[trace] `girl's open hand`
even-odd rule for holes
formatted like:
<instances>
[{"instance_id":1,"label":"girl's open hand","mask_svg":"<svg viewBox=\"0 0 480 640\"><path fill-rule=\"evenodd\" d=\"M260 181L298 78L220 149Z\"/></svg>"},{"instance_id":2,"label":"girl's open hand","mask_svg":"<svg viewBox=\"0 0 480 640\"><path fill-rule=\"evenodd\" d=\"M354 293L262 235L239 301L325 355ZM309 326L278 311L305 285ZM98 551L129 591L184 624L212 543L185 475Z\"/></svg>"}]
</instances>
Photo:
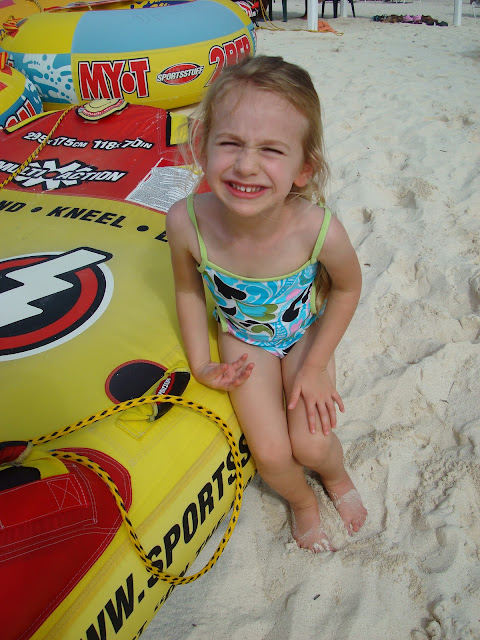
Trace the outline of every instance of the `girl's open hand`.
<instances>
[{"instance_id":1,"label":"girl's open hand","mask_svg":"<svg viewBox=\"0 0 480 640\"><path fill-rule=\"evenodd\" d=\"M302 368L297 374L288 406L289 411L295 408L301 396L305 404L309 429L311 433L315 433L318 417L320 421L323 433L327 435L337 426L336 413L336 404L340 411L344 413L344 406L341 398L332 382L328 373L325 369L320 371L310 368L306 369Z\"/></svg>"},{"instance_id":2,"label":"girl's open hand","mask_svg":"<svg viewBox=\"0 0 480 640\"><path fill-rule=\"evenodd\" d=\"M249 378L254 367L254 363L246 363L248 357L245 353L239 359L232 363L221 363L210 361L201 366L194 374L197 381L211 388L229 391L241 385Z\"/></svg>"}]
</instances>

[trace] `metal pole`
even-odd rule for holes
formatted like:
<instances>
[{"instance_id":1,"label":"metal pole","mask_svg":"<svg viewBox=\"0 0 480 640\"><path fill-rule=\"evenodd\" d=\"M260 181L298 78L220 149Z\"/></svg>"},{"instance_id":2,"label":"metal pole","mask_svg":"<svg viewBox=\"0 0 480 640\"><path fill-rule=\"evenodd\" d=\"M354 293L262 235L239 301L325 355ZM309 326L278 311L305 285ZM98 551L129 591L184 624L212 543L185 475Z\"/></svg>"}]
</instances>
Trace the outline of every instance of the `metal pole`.
<instances>
[{"instance_id":1,"label":"metal pole","mask_svg":"<svg viewBox=\"0 0 480 640\"><path fill-rule=\"evenodd\" d=\"M455 26L459 26L461 25L462 13L462 0L454 0L454 12L453 25Z\"/></svg>"},{"instance_id":2,"label":"metal pole","mask_svg":"<svg viewBox=\"0 0 480 640\"><path fill-rule=\"evenodd\" d=\"M307 0L307 29L314 31L318 31L318 0Z\"/></svg>"}]
</instances>

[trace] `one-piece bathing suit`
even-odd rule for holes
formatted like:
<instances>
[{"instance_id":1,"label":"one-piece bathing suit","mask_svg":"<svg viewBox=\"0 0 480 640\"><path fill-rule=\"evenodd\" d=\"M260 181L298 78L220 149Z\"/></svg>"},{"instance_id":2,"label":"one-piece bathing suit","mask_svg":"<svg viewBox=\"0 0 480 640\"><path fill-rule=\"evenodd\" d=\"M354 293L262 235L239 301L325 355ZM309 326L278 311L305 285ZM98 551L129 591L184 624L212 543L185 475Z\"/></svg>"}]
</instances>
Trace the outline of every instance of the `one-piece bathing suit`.
<instances>
[{"instance_id":1,"label":"one-piece bathing suit","mask_svg":"<svg viewBox=\"0 0 480 640\"><path fill-rule=\"evenodd\" d=\"M331 211L326 208L323 222L309 261L294 272L280 278L270 278L259 280L235 275L208 261L206 246L199 230L193 203L193 195L187 197L187 208L190 219L196 230L200 250L201 262L197 267L215 302L214 315L221 325L222 331L231 333L241 341L260 347L281 358L285 356L315 320L323 314L326 302L317 313L315 306L315 279L318 267L317 257L324 242L331 218Z\"/></svg>"}]
</instances>

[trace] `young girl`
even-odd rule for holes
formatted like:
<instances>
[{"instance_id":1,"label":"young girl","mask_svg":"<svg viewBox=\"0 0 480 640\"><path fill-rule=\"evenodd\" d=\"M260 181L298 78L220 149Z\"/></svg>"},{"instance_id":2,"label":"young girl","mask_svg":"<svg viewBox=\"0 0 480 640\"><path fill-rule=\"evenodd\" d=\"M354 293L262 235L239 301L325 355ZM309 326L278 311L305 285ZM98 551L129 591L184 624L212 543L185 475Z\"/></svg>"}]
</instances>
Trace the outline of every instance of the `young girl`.
<instances>
[{"instance_id":1,"label":"young girl","mask_svg":"<svg viewBox=\"0 0 480 640\"><path fill-rule=\"evenodd\" d=\"M191 133L192 147L212 191L179 201L168 211L167 226L175 282L177 312L187 356L194 378L209 387L227 390L262 479L289 502L292 512L292 534L298 545L314 551L333 550L321 522L318 500L304 473L304 466L316 471L350 534L359 530L368 514L343 464L343 449L333 430L337 424L335 404L343 412L343 403L335 387L334 351L352 319L361 291L361 274L356 254L341 223L325 207L312 204L312 199L323 203L328 170L323 151L323 138L319 100L308 72L277 57L260 56L225 68L209 90L201 106L201 116ZM221 363L210 360L204 283L214 298Z\"/></svg>"}]
</instances>

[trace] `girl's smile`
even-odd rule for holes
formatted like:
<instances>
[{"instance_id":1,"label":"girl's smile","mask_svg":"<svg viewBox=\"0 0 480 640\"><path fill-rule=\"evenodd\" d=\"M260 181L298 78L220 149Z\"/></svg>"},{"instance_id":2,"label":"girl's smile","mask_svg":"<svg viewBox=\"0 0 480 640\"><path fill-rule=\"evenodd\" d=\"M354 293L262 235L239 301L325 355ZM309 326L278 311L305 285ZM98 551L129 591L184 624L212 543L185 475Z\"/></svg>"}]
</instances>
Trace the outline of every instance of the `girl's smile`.
<instances>
[{"instance_id":1,"label":"girl's smile","mask_svg":"<svg viewBox=\"0 0 480 640\"><path fill-rule=\"evenodd\" d=\"M257 195L265 190L265 188L260 186L243 185L238 183L228 182L227 181L226 186L238 197L246 197L244 198L256 197Z\"/></svg>"}]
</instances>

